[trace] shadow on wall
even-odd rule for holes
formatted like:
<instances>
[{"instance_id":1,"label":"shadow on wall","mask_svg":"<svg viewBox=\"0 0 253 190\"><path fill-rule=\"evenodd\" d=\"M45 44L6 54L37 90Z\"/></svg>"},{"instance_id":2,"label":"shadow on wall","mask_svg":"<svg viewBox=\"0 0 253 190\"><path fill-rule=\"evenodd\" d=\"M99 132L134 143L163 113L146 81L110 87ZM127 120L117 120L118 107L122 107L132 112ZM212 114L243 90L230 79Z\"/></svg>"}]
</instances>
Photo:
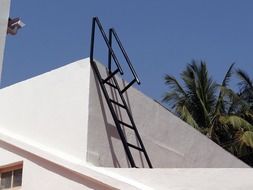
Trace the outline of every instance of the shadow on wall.
<instances>
[{"instance_id":1,"label":"shadow on wall","mask_svg":"<svg viewBox=\"0 0 253 190\"><path fill-rule=\"evenodd\" d=\"M100 90L98 79L95 77L95 82L97 90L100 103L103 117L104 122L107 136L108 141L110 148L111 154L112 156L113 166L116 167L120 168L121 167L117 157L115 153L114 147L113 146L112 139L113 137L119 139L120 139L116 128L115 125L112 125L109 123L108 122L105 109L104 104L102 97L101 88ZM95 76L95 73L93 71L94 75ZM129 162L128 165L129 166L130 166Z\"/></svg>"},{"instance_id":2,"label":"shadow on wall","mask_svg":"<svg viewBox=\"0 0 253 190\"><path fill-rule=\"evenodd\" d=\"M133 112L132 111L130 102L128 93L127 92L127 91L124 93L126 101L130 114L133 115ZM143 154L139 151L138 150L140 161L142 166L140 167L145 167L144 163ZM141 146L136 136L135 137L136 145L141 148ZM124 89L127 85L125 81L123 79L122 81L123 87Z\"/></svg>"},{"instance_id":3,"label":"shadow on wall","mask_svg":"<svg viewBox=\"0 0 253 190\"><path fill-rule=\"evenodd\" d=\"M103 95L99 85L98 79L95 77L95 81L99 99L104 122L108 141L110 147L110 151L112 156L113 166L116 167L121 167L121 166L118 159L113 145L112 138L116 138L120 140L121 141L120 137L117 130L116 126L109 123L107 117L104 105L108 103L104 102L103 101ZM112 87L109 87L110 93L112 97L109 97L113 100L119 103L122 103L120 99L119 93L118 90ZM124 119L124 115L128 114L126 113L122 113L122 109L118 106L114 105L114 109L118 119L127 123ZM129 110L132 115L132 112L129 99L127 92L124 93L124 94L127 104ZM138 150L139 157L138 155L140 161L141 167L144 167L144 162L142 153ZM123 127L122 130L127 140L127 132L125 127ZM128 85L126 83L123 79L121 82L123 86L122 88L123 88ZM137 137L135 135L136 146L140 147ZM125 155L127 162L127 166L130 167L130 164L127 158L127 157L126 153ZM115 83L115 80L118 80L116 79L111 79L110 83ZM107 70L107 72L107 77L109 74ZM96 75L95 74L93 70L94 76ZM122 149L124 149L123 146L122 144Z\"/></svg>"}]
</instances>

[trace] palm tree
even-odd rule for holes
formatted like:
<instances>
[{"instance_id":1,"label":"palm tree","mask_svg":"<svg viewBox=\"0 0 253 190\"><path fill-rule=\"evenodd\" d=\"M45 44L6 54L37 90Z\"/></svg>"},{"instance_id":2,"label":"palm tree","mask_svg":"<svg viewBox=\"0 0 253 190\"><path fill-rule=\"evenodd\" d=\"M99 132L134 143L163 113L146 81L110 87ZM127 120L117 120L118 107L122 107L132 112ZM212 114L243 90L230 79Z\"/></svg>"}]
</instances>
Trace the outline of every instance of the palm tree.
<instances>
[{"instance_id":1,"label":"palm tree","mask_svg":"<svg viewBox=\"0 0 253 190\"><path fill-rule=\"evenodd\" d=\"M234 63L231 65L226 74L221 84L219 86L209 75L205 62L201 61L198 64L196 61L192 61L192 63L187 65L186 69L180 74L183 84L183 85L174 77L170 75L165 75L165 84L169 87L169 91L164 94L163 101L168 103L172 110L182 119L192 126L206 135L214 141L222 146L236 155L240 154L244 145L251 147L253 147L253 126L239 114L238 116L238 111L245 107L241 97L231 90L228 85L233 72Z\"/></svg>"},{"instance_id":2,"label":"palm tree","mask_svg":"<svg viewBox=\"0 0 253 190\"><path fill-rule=\"evenodd\" d=\"M245 101L248 106L249 110L247 110L248 114L248 116L247 118L251 121L249 122L253 123L253 113L252 115L253 109L253 79L251 79L247 73L240 69L237 69L236 73L240 80L240 82L238 84L240 89L238 95L241 99Z\"/></svg>"},{"instance_id":3,"label":"palm tree","mask_svg":"<svg viewBox=\"0 0 253 190\"><path fill-rule=\"evenodd\" d=\"M236 72L237 77L241 80L238 84L239 88L239 91L237 95L240 97L241 102L242 102L240 106L237 106L237 115L239 115L247 121L253 125L253 81L246 72L240 69L237 69ZM247 131L241 135L240 138L240 143L242 148L246 149L246 156L242 154L242 159L246 158L248 162L252 164L253 166L253 132L251 131ZM249 156L251 156L251 158L249 161Z\"/></svg>"},{"instance_id":4,"label":"palm tree","mask_svg":"<svg viewBox=\"0 0 253 190\"><path fill-rule=\"evenodd\" d=\"M199 66L196 61L192 61L192 63L187 65L186 69L181 73L181 77L184 83L184 86L180 85L180 84L173 76L169 75L165 75L165 84L169 86L172 89L164 95L163 101L167 102L176 113L180 117L194 127L203 129L208 127L209 123L209 118L207 113L212 111L212 109L215 103L216 95L215 96L216 88L216 84L208 74L207 67L206 69L206 64L202 61Z\"/></svg>"},{"instance_id":5,"label":"palm tree","mask_svg":"<svg viewBox=\"0 0 253 190\"><path fill-rule=\"evenodd\" d=\"M241 81L238 84L240 88L240 94L245 96L244 97L251 103L253 103L253 79L250 78L248 74L244 71L240 69L237 69L236 74L237 72L237 75Z\"/></svg>"}]
</instances>

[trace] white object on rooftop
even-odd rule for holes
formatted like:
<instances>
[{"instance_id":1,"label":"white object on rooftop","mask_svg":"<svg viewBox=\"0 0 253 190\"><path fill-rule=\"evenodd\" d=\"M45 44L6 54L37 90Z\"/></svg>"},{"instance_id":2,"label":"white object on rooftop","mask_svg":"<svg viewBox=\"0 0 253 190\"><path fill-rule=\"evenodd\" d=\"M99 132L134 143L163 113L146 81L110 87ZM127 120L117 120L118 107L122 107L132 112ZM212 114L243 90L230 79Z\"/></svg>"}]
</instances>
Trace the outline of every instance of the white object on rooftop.
<instances>
[{"instance_id":1,"label":"white object on rooftop","mask_svg":"<svg viewBox=\"0 0 253 190\"><path fill-rule=\"evenodd\" d=\"M16 35L19 29L25 26L25 24L23 23L19 17L13 19L9 18L8 22L8 26L7 33L12 35Z\"/></svg>"}]
</instances>

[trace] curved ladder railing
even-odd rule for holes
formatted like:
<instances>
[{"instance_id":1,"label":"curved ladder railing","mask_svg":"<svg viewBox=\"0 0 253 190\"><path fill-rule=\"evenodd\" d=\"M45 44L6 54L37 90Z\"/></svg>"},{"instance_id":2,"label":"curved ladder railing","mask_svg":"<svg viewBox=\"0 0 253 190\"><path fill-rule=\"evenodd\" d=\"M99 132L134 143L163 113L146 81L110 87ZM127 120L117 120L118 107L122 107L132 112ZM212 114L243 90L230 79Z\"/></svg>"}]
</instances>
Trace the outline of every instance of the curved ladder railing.
<instances>
[{"instance_id":1,"label":"curved ladder railing","mask_svg":"<svg viewBox=\"0 0 253 190\"><path fill-rule=\"evenodd\" d=\"M137 167L131 152L130 149L131 148L135 149L143 153L149 167L152 168L152 165L138 131L131 113L124 98L123 94L130 86L136 82L140 84L139 79L129 59L125 50L122 45L121 41L119 39L117 34L114 29L111 28L109 31L109 39L108 39L104 30L101 23L97 17L94 17L92 21L91 43L90 48L90 61L99 82L100 86L102 90L111 113L121 140L129 162L132 167ZM105 42L108 48L108 59L109 75L107 78L103 79L101 75L94 59L94 51L95 33L96 25L98 26L99 30L102 35ZM123 54L134 77L134 80L129 83L123 90L121 90L115 77L114 77L118 72L123 76L123 71L117 58L112 47L112 37L114 37ZM126 127L134 131L139 146L129 143L126 138L122 129L122 128ZM126 123L119 119L114 108L115 105L121 107L119 108L125 109L131 123L131 124ZM118 92L122 103L117 102L110 97L105 86L105 85L109 85L111 87L115 88ZM115 71L111 71L111 59L112 57L117 67Z\"/></svg>"},{"instance_id":2,"label":"curved ladder railing","mask_svg":"<svg viewBox=\"0 0 253 190\"><path fill-rule=\"evenodd\" d=\"M109 43L112 48L112 43L113 37L114 37L127 63L132 73L132 74L134 77L135 83L136 81L139 85L140 83L140 81L138 76L128 56L118 36L114 28L110 28L109 31ZM111 70L111 59L112 55L109 50L108 66L110 72Z\"/></svg>"}]
</instances>

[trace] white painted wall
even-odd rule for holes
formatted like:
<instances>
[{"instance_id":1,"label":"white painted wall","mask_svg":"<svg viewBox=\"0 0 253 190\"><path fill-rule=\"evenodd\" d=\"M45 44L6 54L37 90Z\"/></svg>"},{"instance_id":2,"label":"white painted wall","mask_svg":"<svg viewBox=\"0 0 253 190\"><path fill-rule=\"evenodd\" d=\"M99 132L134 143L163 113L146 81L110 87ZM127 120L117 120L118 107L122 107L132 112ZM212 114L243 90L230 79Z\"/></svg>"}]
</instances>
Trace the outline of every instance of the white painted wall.
<instances>
[{"instance_id":1,"label":"white painted wall","mask_svg":"<svg viewBox=\"0 0 253 190\"><path fill-rule=\"evenodd\" d=\"M0 153L1 157L0 162L0 166L2 166L13 163L21 161L23 161L23 174L22 185L22 189L26 190L43 189L60 189L69 190L70 188L75 189L89 189L91 188L87 188L83 185L74 182L70 180L40 166L26 159L4 149L0 148Z\"/></svg>"},{"instance_id":2,"label":"white painted wall","mask_svg":"<svg viewBox=\"0 0 253 190\"><path fill-rule=\"evenodd\" d=\"M0 143L0 167L17 162L23 162L23 178L22 189L27 190L31 190L36 189L40 190L49 189L71 189L75 190L84 189L108 190L125 189L131 190L142 189L148 190L147 186L137 181L139 180L132 180L103 168L97 168L84 162L82 163L76 163L75 160L69 160L66 156L66 158L51 152L47 152L33 145L24 144L23 142L10 137L7 137L0 133Z\"/></svg>"},{"instance_id":3,"label":"white painted wall","mask_svg":"<svg viewBox=\"0 0 253 190\"><path fill-rule=\"evenodd\" d=\"M2 71L3 63L4 51L5 47L6 35L8 22L10 6L10 0L1 0L0 3L0 83L1 81Z\"/></svg>"},{"instance_id":4,"label":"white painted wall","mask_svg":"<svg viewBox=\"0 0 253 190\"><path fill-rule=\"evenodd\" d=\"M248 190L253 189L253 183L252 179L253 175L253 169L240 169L238 168L234 169L230 168L228 169L220 168L206 169L202 168L180 169L176 168L166 169L151 169L153 170L145 169L114 169L107 169L122 175L129 179L138 179L139 182L144 184L148 186L154 190Z\"/></svg>"},{"instance_id":5,"label":"white painted wall","mask_svg":"<svg viewBox=\"0 0 253 190\"><path fill-rule=\"evenodd\" d=\"M90 66L89 59L79 61L28 80L0 90L0 166L19 161L24 161L24 176L22 189L28 190L39 189L61 189L65 190L72 189L146 189L165 189L184 184L179 181L188 179L189 175L183 171L167 169L125 169L113 170L109 168L94 167L86 162L86 155L88 161L98 166L121 167L128 166L123 148L106 104L97 84ZM176 117L160 105L132 87L127 93L126 97L147 150L155 167L248 167L201 134ZM201 178L203 173L199 172L194 174L188 181ZM210 174L206 181L217 176L221 178L221 174L216 172ZM252 172L243 172L240 176L253 176ZM172 184L166 180L170 177L176 176ZM104 66L99 65L100 70L105 74ZM119 115L124 119L125 113L118 111ZM252 187L252 183L243 183L248 187ZM141 158L139 154L135 153L135 158ZM129 140L135 140L128 131L130 136ZM194 183L202 187L202 183ZM233 184L238 186L239 182Z\"/></svg>"},{"instance_id":6,"label":"white painted wall","mask_svg":"<svg viewBox=\"0 0 253 190\"><path fill-rule=\"evenodd\" d=\"M154 167L158 168L179 167L247 167L248 166L226 151L193 128L175 116L162 106L153 100L149 98L136 89L132 87L125 93L125 96L145 146ZM95 81L94 75L92 71L90 82L90 101L88 139L88 160L94 164L99 166L114 167L129 167L123 148L109 110L99 86ZM137 166L147 166L143 156L137 151L133 151L134 156L137 161ZM128 141L136 144L136 140L131 130L127 129L125 132L128 137ZM125 111L122 109L117 111L118 116L124 121L128 123ZM115 101L120 99L114 89L110 87L108 90ZM99 68L103 76L106 77L105 67L99 64ZM124 81L118 79L121 85L125 87Z\"/></svg>"},{"instance_id":7,"label":"white painted wall","mask_svg":"<svg viewBox=\"0 0 253 190\"><path fill-rule=\"evenodd\" d=\"M0 134L11 137L29 145L32 145L46 152L50 152L63 158L81 163L86 161L86 160L98 166L115 167L129 167L122 144L120 140L109 110L91 69L89 59L84 59L28 80L21 82L9 87L0 90ZM130 88L125 95L127 101L154 167L160 167L164 168L169 167L248 167L246 165L178 118L176 117L163 107L134 88ZM137 151L133 152L139 166L146 166L143 155ZM135 137L130 130L126 131L129 142L136 142ZM118 110L117 113L126 122L126 113L122 110ZM102 65L98 65L104 76L105 74L105 69ZM114 95L114 99L118 98L113 89L108 89Z\"/></svg>"},{"instance_id":8,"label":"white painted wall","mask_svg":"<svg viewBox=\"0 0 253 190\"><path fill-rule=\"evenodd\" d=\"M86 60L81 60L69 65L28 80L0 90L0 131L11 135L23 140L29 144L36 144L36 146L52 152L56 152L58 154L67 155L84 162L86 159L88 112L89 96L89 83L90 67L88 59Z\"/></svg>"},{"instance_id":9,"label":"white painted wall","mask_svg":"<svg viewBox=\"0 0 253 190\"><path fill-rule=\"evenodd\" d=\"M69 171L62 167L62 166L51 163L38 157L27 154L27 158L22 157L7 150L0 147L0 153L1 157L0 162L0 166L2 166L16 162L23 161L23 169L22 188L20 189L27 190L54 190L58 189L63 190L82 190L97 189L102 190L106 188L106 186L102 187L100 183L93 183L89 180L77 175L77 173ZM107 188L110 189L115 189L113 188Z\"/></svg>"},{"instance_id":10,"label":"white painted wall","mask_svg":"<svg viewBox=\"0 0 253 190\"><path fill-rule=\"evenodd\" d=\"M88 180L79 176L76 172L70 173L66 171L69 167L64 168L59 165L52 164L48 164L46 160L31 155L23 153L24 157L14 154L11 151L22 153L7 146L0 142L0 147L5 147L0 149L0 153L1 157L0 162L0 166L20 161L23 161L23 171L22 190L49 190L53 189L70 190L94 189L98 190L111 189L125 189L132 190L136 189L155 190L181 190L185 189L190 190L214 190L212 189L221 190L227 189L231 190L252 189L253 185L252 179L253 175L253 169L151 169L153 170L147 169L107 168L92 168L101 174L96 176L101 180L100 182L95 180ZM112 176L109 180L104 178L107 176ZM90 172L87 171L82 173L86 175ZM118 182L119 179L125 182ZM110 184L111 186L102 183ZM102 174L105 177L101 177Z\"/></svg>"}]
</instances>

